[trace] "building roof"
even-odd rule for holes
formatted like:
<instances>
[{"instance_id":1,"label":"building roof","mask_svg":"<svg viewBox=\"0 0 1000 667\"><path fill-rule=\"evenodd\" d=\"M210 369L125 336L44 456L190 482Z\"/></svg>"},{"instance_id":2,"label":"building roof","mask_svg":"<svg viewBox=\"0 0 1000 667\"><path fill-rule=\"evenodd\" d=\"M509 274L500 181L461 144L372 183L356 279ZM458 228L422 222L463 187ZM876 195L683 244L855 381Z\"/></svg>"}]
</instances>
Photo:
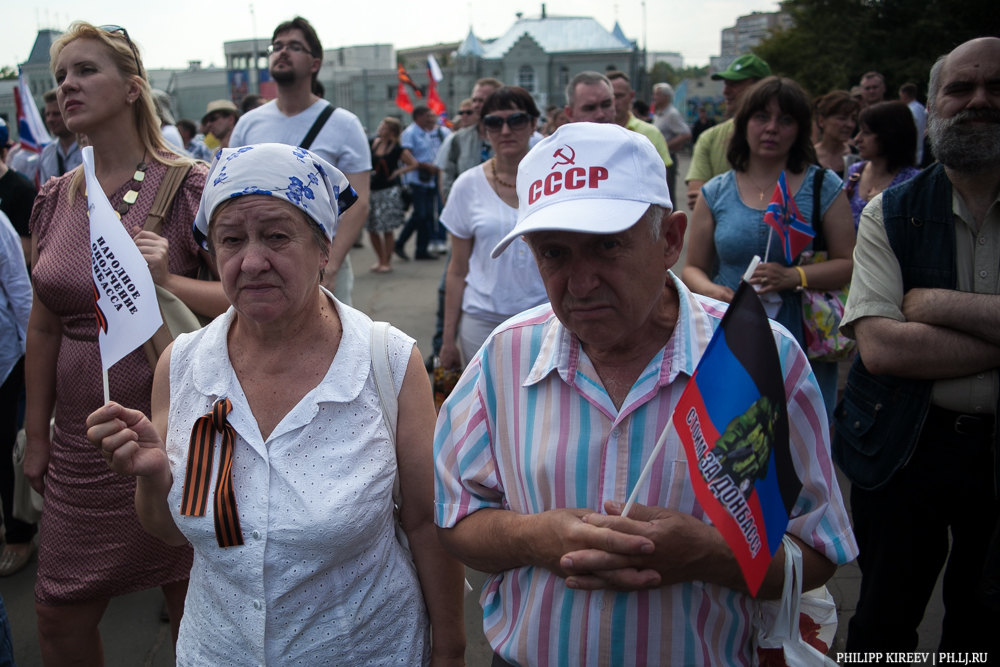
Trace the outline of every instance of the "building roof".
<instances>
[{"instance_id":1,"label":"building roof","mask_svg":"<svg viewBox=\"0 0 1000 667\"><path fill-rule=\"evenodd\" d=\"M527 34L547 53L558 53L596 51L619 51L632 48L630 44L624 43L592 18L586 17L549 17L545 18L521 18L502 36L484 48L482 57L486 59L498 59L503 57L523 35Z\"/></svg>"},{"instance_id":2,"label":"building roof","mask_svg":"<svg viewBox=\"0 0 1000 667\"><path fill-rule=\"evenodd\" d=\"M62 33L60 31L49 29L41 29L38 33L30 54L26 63L35 64L35 63L48 64L50 59L49 54L52 45Z\"/></svg>"},{"instance_id":3,"label":"building roof","mask_svg":"<svg viewBox=\"0 0 1000 667\"><path fill-rule=\"evenodd\" d=\"M474 34L470 26L469 33L457 50L457 55L462 56L482 56L484 51L483 47L479 39Z\"/></svg>"},{"instance_id":4,"label":"building roof","mask_svg":"<svg viewBox=\"0 0 1000 667\"><path fill-rule=\"evenodd\" d=\"M612 31L612 36L616 38L624 44L625 46L630 47L632 46L632 42L625 35L617 20Z\"/></svg>"}]
</instances>

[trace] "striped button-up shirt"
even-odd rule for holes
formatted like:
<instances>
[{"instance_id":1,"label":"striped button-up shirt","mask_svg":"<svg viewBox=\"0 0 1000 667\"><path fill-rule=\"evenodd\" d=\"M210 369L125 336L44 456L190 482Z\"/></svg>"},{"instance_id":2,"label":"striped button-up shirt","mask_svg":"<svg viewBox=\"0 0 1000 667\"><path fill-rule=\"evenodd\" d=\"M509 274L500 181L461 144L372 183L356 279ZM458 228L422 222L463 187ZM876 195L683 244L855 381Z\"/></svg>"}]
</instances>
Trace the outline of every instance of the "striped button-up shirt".
<instances>
[{"instance_id":1,"label":"striped button-up shirt","mask_svg":"<svg viewBox=\"0 0 1000 667\"><path fill-rule=\"evenodd\" d=\"M725 304L692 294L673 276L680 304L677 326L666 345L649 363L617 410L578 339L559 322L548 304L523 313L501 326L472 361L439 415L435 440L436 478L436 522L450 528L478 509L495 508L527 514L560 508L588 508L601 513L605 499L625 502L725 311ZM568 590L563 579L543 568L523 567L490 576L481 596L485 633L497 654L518 665L750 665L751 597L720 585L695 581L638 592ZM788 531L839 565L850 561L858 554L831 460L824 402L805 355L784 327L771 323L785 379L792 458L803 485ZM683 445L673 431L638 502L685 512L710 524L692 489Z\"/></svg>"}]
</instances>

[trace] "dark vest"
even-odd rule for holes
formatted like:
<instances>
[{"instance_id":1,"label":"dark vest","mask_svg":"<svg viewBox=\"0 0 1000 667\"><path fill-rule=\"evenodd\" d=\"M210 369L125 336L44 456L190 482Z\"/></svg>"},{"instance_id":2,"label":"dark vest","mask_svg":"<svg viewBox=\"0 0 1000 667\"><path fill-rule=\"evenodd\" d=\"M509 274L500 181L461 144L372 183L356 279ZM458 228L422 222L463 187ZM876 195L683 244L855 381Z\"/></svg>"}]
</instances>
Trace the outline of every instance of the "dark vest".
<instances>
[{"instance_id":1,"label":"dark vest","mask_svg":"<svg viewBox=\"0 0 1000 667\"><path fill-rule=\"evenodd\" d=\"M884 486L912 455L929 408L933 381L908 379L869 373L859 354L853 363L843 397L834 412L833 458L852 483L864 489L874 490ZM956 247L951 185L942 166L937 163L911 180L883 192L882 207L885 229L891 247L901 266L904 293L914 288L957 289Z\"/></svg>"}]
</instances>

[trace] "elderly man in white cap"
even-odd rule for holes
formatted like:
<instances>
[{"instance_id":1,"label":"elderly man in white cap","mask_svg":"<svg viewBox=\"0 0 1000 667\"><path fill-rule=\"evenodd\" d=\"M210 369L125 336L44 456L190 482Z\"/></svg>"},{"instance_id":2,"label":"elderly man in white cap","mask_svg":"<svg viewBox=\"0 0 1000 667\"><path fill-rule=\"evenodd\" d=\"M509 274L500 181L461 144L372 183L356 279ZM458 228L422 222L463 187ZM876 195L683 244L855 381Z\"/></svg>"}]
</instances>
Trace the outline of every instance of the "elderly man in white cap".
<instances>
[{"instance_id":1,"label":"elderly man in white cap","mask_svg":"<svg viewBox=\"0 0 1000 667\"><path fill-rule=\"evenodd\" d=\"M527 243L535 257L551 301L502 323L473 359L439 415L435 440L436 520L444 547L467 565L492 574L483 590L484 628L495 653L493 666L545 664L600 665L750 664L753 604L733 553L695 499L682 443L672 434L627 519L619 514L727 306L691 293L669 269L679 258L687 221L683 212L672 212L663 162L647 138L614 125L566 124L523 159L517 174L518 222L493 252L495 257L512 244ZM856 556L856 547L832 468L823 402L805 355L785 329L772 325L785 382L792 453L804 484L787 530L803 551L805 591L823 584L838 566ZM779 549L757 597L780 597L783 578L784 551Z\"/></svg>"}]
</instances>

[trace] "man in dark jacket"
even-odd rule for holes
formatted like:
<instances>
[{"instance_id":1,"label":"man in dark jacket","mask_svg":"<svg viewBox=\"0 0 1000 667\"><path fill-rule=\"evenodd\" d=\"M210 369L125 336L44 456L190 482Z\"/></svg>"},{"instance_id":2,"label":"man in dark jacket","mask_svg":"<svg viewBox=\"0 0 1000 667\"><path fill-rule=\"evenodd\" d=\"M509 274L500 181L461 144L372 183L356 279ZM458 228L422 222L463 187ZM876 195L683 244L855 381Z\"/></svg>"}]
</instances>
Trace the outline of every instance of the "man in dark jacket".
<instances>
[{"instance_id":1,"label":"man in dark jacket","mask_svg":"<svg viewBox=\"0 0 1000 667\"><path fill-rule=\"evenodd\" d=\"M913 651L918 643L917 629L942 566L948 562L944 580L944 618L939 651L987 651L1000 648L996 627L1000 615L981 602L978 593L988 550L1000 512L997 496L996 428L1000 355L1000 147L1000 38L981 38L964 43L934 65L929 83L929 133L939 162L905 184L887 190L870 202L861 217L850 298L841 329L857 339L860 356L852 369L843 400L835 411L834 457L852 482L851 501L862 576L860 600L849 626L847 651Z\"/></svg>"}]
</instances>

